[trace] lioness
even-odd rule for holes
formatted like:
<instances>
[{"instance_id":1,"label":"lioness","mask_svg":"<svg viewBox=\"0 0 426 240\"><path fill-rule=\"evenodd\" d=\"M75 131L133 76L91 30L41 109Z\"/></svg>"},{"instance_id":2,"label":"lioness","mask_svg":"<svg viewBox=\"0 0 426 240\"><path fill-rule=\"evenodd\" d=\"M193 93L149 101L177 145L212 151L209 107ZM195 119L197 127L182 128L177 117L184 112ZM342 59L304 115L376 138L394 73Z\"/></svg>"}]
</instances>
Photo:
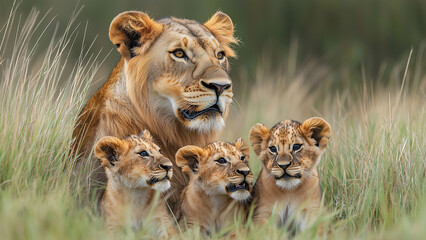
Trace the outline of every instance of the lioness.
<instances>
[{"instance_id":1,"label":"lioness","mask_svg":"<svg viewBox=\"0 0 426 240\"><path fill-rule=\"evenodd\" d=\"M302 219L298 222L297 226L299 230L303 230L311 222L312 218L320 208L321 198L321 193L317 168L321 155L325 149L331 134L331 129L329 124L321 118L311 118L302 123L296 121L286 120L280 122L270 129L261 124L257 124L252 127L250 131L250 141L255 152L261 161L262 165L262 169L255 186L255 200L256 204L253 216L254 223L265 223L271 216L275 205L276 214L275 219L278 225L283 225L291 214L300 211L302 215Z\"/></svg>"},{"instance_id":2,"label":"lioness","mask_svg":"<svg viewBox=\"0 0 426 240\"><path fill-rule=\"evenodd\" d=\"M183 171L190 176L190 180L187 186L182 193L178 216L178 220L181 226L187 225L189 228L195 225L200 226L201 232L205 235L230 225L234 222L236 215L240 214L242 218L246 217L245 205L251 198L253 177L248 164L249 150L247 145L240 137L234 144L218 141L210 144L202 148L195 146L187 146L180 149L176 154L176 162Z\"/></svg>"},{"instance_id":3,"label":"lioness","mask_svg":"<svg viewBox=\"0 0 426 240\"><path fill-rule=\"evenodd\" d=\"M93 95L79 115L73 134L74 139L73 152L80 155L76 170L88 165L86 172L93 173L88 177L89 183L94 184L94 180L102 185L106 180L105 175L97 161L86 161L95 142L103 136L114 136L120 138L133 134L137 134L147 128L152 134L156 142L164 151L164 155L174 162L175 153L179 148L189 144L202 146L215 140L222 129L233 97L231 80L228 74L229 70L228 58L236 56L230 45L237 42L234 33L234 27L231 18L220 11L215 14L203 25L195 21L171 17L155 21L143 12L129 11L120 14L112 21L109 32L110 39L116 46L122 57L105 84ZM175 176L171 183L176 191L170 200L172 204L176 202L180 192L187 180L178 168L174 165Z\"/></svg>"},{"instance_id":4,"label":"lioness","mask_svg":"<svg viewBox=\"0 0 426 240\"><path fill-rule=\"evenodd\" d=\"M157 203L153 200L157 191L162 192L170 188L170 180L173 174L172 165L171 161L160 153L160 148L152 142L152 137L148 131L144 131L141 136L131 136L124 139L120 139L115 137L105 137L98 141L94 149L95 155L100 161L106 173L108 180L106 190L100 203L101 214L105 216L109 229L113 230L120 227L124 227L126 218L126 210L131 213L132 221L132 227L137 229L148 215L149 211L153 211L153 218L159 226L158 230L160 237L164 238L171 234L177 233L172 224L172 219L168 212L165 202L161 195Z\"/></svg>"}]
</instances>

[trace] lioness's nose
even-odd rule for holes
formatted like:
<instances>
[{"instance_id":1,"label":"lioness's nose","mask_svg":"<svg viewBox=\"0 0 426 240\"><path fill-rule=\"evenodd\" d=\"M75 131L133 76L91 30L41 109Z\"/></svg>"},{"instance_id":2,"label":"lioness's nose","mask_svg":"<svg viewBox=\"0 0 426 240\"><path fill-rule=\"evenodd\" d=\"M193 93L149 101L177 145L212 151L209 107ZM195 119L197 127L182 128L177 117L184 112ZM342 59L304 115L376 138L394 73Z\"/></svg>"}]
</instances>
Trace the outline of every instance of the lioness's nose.
<instances>
[{"instance_id":1,"label":"lioness's nose","mask_svg":"<svg viewBox=\"0 0 426 240\"><path fill-rule=\"evenodd\" d=\"M201 84L205 87L214 90L216 94L216 96L220 96L223 92L225 90L230 88L231 86L231 84L220 84L212 82L213 83L206 83L205 81L201 81Z\"/></svg>"},{"instance_id":2,"label":"lioness's nose","mask_svg":"<svg viewBox=\"0 0 426 240\"><path fill-rule=\"evenodd\" d=\"M168 165L160 164L160 167L167 171L169 171L172 167L172 165Z\"/></svg>"},{"instance_id":3,"label":"lioness's nose","mask_svg":"<svg viewBox=\"0 0 426 240\"><path fill-rule=\"evenodd\" d=\"M236 172L244 176L247 176L250 172L250 170L236 170Z\"/></svg>"}]
</instances>

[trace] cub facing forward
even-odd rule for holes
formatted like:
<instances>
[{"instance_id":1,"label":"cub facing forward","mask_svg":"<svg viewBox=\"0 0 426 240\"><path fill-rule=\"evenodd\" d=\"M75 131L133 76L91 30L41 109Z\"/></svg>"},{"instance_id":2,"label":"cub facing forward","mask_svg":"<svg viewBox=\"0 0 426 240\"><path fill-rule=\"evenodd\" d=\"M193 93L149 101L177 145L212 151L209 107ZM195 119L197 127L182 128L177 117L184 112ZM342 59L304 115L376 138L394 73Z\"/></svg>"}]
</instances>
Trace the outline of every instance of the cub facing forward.
<instances>
[{"instance_id":1,"label":"cub facing forward","mask_svg":"<svg viewBox=\"0 0 426 240\"><path fill-rule=\"evenodd\" d=\"M249 151L248 146L240 137L234 144L218 141L201 148L194 146L187 146L179 149L176 155L176 163L190 178L189 183L182 193L180 205L179 224L184 225L186 220L187 227L191 227L195 225L200 226L201 232L205 235L230 225L234 222L235 216L239 214L245 219L247 213L245 211L245 204L251 199L253 176L248 164Z\"/></svg>"},{"instance_id":2,"label":"cub facing forward","mask_svg":"<svg viewBox=\"0 0 426 240\"><path fill-rule=\"evenodd\" d=\"M126 212L131 212L132 226L137 230L147 216L149 211L154 207L154 213L152 217L159 225L158 234L163 238L176 232L172 224L172 220L168 213L164 200L161 195L157 203L154 200L156 191L162 192L167 190L171 187L170 180L173 174L172 165L170 160L162 155L158 146L153 143L151 134L145 130L140 137L133 135L124 139L120 139L115 137L105 137L98 141L95 147L95 155L100 161L105 171L108 180L106 190L100 203L101 212L105 217L110 230L125 226Z\"/></svg>"},{"instance_id":3,"label":"cub facing forward","mask_svg":"<svg viewBox=\"0 0 426 240\"><path fill-rule=\"evenodd\" d=\"M275 206L275 218L278 225L283 225L290 215L296 211L300 211L302 215L297 225L300 231L309 225L313 216L319 211L321 200L321 193L318 176L317 165L331 135L331 129L329 124L321 118L311 118L302 123L296 121L286 120L280 122L270 129L261 124L254 125L250 131L250 141L255 152L261 161L262 165L262 169L256 184L255 189L256 206L254 211L253 218L254 222L261 223L265 223L271 216Z\"/></svg>"}]
</instances>

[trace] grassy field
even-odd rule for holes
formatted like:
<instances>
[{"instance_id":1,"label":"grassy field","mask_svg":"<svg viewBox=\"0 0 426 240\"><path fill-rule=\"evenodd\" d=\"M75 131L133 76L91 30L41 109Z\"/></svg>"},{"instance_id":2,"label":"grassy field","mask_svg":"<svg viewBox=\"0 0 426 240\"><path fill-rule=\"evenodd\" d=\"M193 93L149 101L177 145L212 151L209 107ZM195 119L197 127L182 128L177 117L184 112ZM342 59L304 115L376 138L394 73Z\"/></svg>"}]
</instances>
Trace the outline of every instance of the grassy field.
<instances>
[{"instance_id":1,"label":"grassy field","mask_svg":"<svg viewBox=\"0 0 426 240\"><path fill-rule=\"evenodd\" d=\"M255 79L247 79L244 69L240 71L238 84L235 88L235 99L232 111L222 138L230 141L240 136L248 140L248 131L253 124L260 122L270 126L282 119L294 119L302 121L311 116L321 116L331 124L334 133L320 165L320 175L326 211L313 227L298 235L295 239L402 239L422 239L426 234L426 98L426 73L422 68L424 51L421 46L394 67L390 79L379 79L375 81L364 78L354 80L349 77L342 77L342 88L336 89L328 78L335 70L314 62L299 67L296 63L297 46L293 47L279 70L270 69L267 61L259 61ZM93 205L81 204L84 193L70 181L70 163L74 160L68 155L73 125L77 114L86 100L96 72L102 61L97 54L91 54L91 44L74 46L73 41L82 31L69 26L64 34L56 36L44 36L40 33L52 22L33 11L27 19L16 18L14 13L0 30L0 239L114 239L105 232L104 222L97 214ZM236 236L247 239L286 239L287 233L270 224L260 229L253 227L251 222L244 226L236 222L232 229L247 228L249 234ZM150 223L137 233L128 230L113 236L121 239L155 239L150 233ZM67 62L69 52L74 48L81 50L81 58L76 62ZM316 225L321 222L329 230L328 236L316 236ZM196 229L175 237L195 239L200 237ZM259 171L259 163L252 151L250 161L255 173ZM50 43L47 49L37 49L38 43L47 37ZM220 233L211 237L219 240Z\"/></svg>"}]
</instances>

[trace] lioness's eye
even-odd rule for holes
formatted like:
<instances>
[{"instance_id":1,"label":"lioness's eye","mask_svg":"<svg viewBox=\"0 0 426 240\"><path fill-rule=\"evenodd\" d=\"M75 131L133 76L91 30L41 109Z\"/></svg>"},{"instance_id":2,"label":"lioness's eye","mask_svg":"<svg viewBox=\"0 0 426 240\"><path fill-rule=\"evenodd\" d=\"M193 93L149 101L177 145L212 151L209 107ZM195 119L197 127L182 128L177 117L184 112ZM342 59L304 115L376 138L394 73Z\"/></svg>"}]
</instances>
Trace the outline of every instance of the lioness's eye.
<instances>
[{"instance_id":1,"label":"lioness's eye","mask_svg":"<svg viewBox=\"0 0 426 240\"><path fill-rule=\"evenodd\" d=\"M273 153L276 153L277 152L277 148L275 146L271 146L270 148L269 146L269 150Z\"/></svg>"},{"instance_id":2,"label":"lioness's eye","mask_svg":"<svg viewBox=\"0 0 426 240\"><path fill-rule=\"evenodd\" d=\"M302 145L303 144L294 144L293 147L293 151L297 151L301 149Z\"/></svg>"},{"instance_id":3,"label":"lioness's eye","mask_svg":"<svg viewBox=\"0 0 426 240\"><path fill-rule=\"evenodd\" d=\"M172 53L175 57L180 58L186 58L186 56L185 52L181 49L177 49L172 52Z\"/></svg>"},{"instance_id":4,"label":"lioness's eye","mask_svg":"<svg viewBox=\"0 0 426 240\"><path fill-rule=\"evenodd\" d=\"M148 157L149 156L148 152L144 151L143 151L138 154L143 157Z\"/></svg>"},{"instance_id":5,"label":"lioness's eye","mask_svg":"<svg viewBox=\"0 0 426 240\"><path fill-rule=\"evenodd\" d=\"M218 53L217 56L218 59L221 60L225 57L225 53L222 51Z\"/></svg>"},{"instance_id":6,"label":"lioness's eye","mask_svg":"<svg viewBox=\"0 0 426 240\"><path fill-rule=\"evenodd\" d=\"M241 156L240 160L241 159L243 161L245 161L245 156Z\"/></svg>"},{"instance_id":7,"label":"lioness's eye","mask_svg":"<svg viewBox=\"0 0 426 240\"><path fill-rule=\"evenodd\" d=\"M226 164L227 162L227 160L223 158L219 158L219 159L215 161L218 162L220 164Z\"/></svg>"}]
</instances>

